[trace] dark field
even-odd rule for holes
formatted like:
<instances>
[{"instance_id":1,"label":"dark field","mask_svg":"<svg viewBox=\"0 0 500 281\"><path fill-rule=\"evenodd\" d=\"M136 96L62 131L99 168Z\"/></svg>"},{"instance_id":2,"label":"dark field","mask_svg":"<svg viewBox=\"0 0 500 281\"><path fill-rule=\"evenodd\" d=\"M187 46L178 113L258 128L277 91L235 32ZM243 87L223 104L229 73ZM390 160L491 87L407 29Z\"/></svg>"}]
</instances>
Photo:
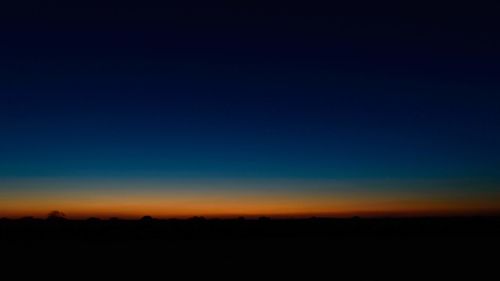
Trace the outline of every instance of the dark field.
<instances>
[{"instance_id":1,"label":"dark field","mask_svg":"<svg viewBox=\"0 0 500 281\"><path fill-rule=\"evenodd\" d=\"M227 274L234 271L234 277L271 271L281 274L321 274L407 277L439 274L443 276L470 274L477 277L495 274L499 263L500 238L500 218L474 218L339 219L305 219L289 220L265 219L251 220L247 219L221 220L195 218L188 220L156 220L148 218L139 221L123 220L96 220L74 221L61 219L45 220L0 220L0 244L4 269L20 268L15 274L65 274L66 270L84 275L100 272L116 277L134 274L141 276L181 272L185 274Z\"/></svg>"}]
</instances>

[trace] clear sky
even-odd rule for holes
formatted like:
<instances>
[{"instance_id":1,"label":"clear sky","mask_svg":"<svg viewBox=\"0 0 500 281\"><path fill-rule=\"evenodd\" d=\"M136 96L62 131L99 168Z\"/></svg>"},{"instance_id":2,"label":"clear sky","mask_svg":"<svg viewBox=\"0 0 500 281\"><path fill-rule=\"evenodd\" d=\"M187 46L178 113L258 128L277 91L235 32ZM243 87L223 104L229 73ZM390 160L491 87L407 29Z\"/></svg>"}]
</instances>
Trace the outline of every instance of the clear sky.
<instances>
[{"instance_id":1,"label":"clear sky","mask_svg":"<svg viewBox=\"0 0 500 281\"><path fill-rule=\"evenodd\" d=\"M243 4L187 5L173 1L159 6L135 6L132 2L121 1L108 6L33 4L7 10L0 18L0 216L43 215L56 208L74 217L108 216L275 215L461 214L494 213L500 211L500 62L497 7L393 5L367 3L305 7L294 3L259 6Z\"/></svg>"}]
</instances>

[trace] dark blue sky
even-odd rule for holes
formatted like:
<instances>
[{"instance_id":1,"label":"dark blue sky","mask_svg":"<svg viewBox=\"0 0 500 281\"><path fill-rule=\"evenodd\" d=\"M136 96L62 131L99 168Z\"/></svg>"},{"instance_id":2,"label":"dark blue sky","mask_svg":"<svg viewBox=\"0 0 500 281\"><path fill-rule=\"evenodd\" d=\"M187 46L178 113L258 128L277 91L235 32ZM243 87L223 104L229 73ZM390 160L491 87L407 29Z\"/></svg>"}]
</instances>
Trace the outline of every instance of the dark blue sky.
<instances>
[{"instance_id":1,"label":"dark blue sky","mask_svg":"<svg viewBox=\"0 0 500 281\"><path fill-rule=\"evenodd\" d=\"M137 7L127 1L99 8L88 1L83 9L76 4L57 5L37 3L5 11L0 20L0 178L45 177L285 178L340 179L387 178L426 178L499 180L500 156L500 59L498 29L498 6L428 6L405 4L383 6L366 3L304 7L294 3L258 6L238 4L203 6L171 3L155 7Z\"/></svg>"}]
</instances>

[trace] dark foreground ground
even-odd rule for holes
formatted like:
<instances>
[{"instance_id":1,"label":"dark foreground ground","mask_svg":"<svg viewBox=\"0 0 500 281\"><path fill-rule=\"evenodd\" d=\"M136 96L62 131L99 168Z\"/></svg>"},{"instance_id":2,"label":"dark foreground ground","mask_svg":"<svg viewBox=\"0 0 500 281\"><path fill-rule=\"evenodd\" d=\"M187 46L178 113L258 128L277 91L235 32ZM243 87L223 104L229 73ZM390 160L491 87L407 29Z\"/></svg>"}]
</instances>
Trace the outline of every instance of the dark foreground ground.
<instances>
[{"instance_id":1,"label":"dark foreground ground","mask_svg":"<svg viewBox=\"0 0 500 281\"><path fill-rule=\"evenodd\" d=\"M185 220L159 220L145 219L138 221L114 220L97 220L75 221L58 219L50 220L0 220L1 271L9 272L20 278L26 275L41 277L58 275L69 280L74 277L103 278L107 276L117 278L136 276L140 280L149 280L159 275L163 279L174 274L213 276L231 275L234 280L249 276L263 277L270 272L283 276L325 276L327 280L346 275L355 276L360 275L373 278L392 277L403 280L413 277L432 279L439 276L445 278L470 276L474 280L496 280L500 275L500 218L463 218L350 219L246 220L207 220L200 218Z\"/></svg>"}]
</instances>

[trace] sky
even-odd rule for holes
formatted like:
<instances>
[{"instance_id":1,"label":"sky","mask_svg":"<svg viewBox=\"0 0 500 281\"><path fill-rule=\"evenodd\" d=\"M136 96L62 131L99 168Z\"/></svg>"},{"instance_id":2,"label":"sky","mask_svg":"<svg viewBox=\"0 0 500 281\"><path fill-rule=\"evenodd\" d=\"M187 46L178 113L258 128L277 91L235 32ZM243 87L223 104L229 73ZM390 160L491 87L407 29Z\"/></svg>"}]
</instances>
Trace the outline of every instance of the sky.
<instances>
[{"instance_id":1,"label":"sky","mask_svg":"<svg viewBox=\"0 0 500 281\"><path fill-rule=\"evenodd\" d=\"M0 217L44 216L52 210L61 210L71 218L100 217L135 217L241 216L465 215L500 213L500 68L498 4L435 4L362 1L358 3L330 4L275 2L265 4L218 2L192 4L182 0L163 3L122 1L109 3L32 1L24 6L3 8L0 17Z\"/></svg>"}]
</instances>

